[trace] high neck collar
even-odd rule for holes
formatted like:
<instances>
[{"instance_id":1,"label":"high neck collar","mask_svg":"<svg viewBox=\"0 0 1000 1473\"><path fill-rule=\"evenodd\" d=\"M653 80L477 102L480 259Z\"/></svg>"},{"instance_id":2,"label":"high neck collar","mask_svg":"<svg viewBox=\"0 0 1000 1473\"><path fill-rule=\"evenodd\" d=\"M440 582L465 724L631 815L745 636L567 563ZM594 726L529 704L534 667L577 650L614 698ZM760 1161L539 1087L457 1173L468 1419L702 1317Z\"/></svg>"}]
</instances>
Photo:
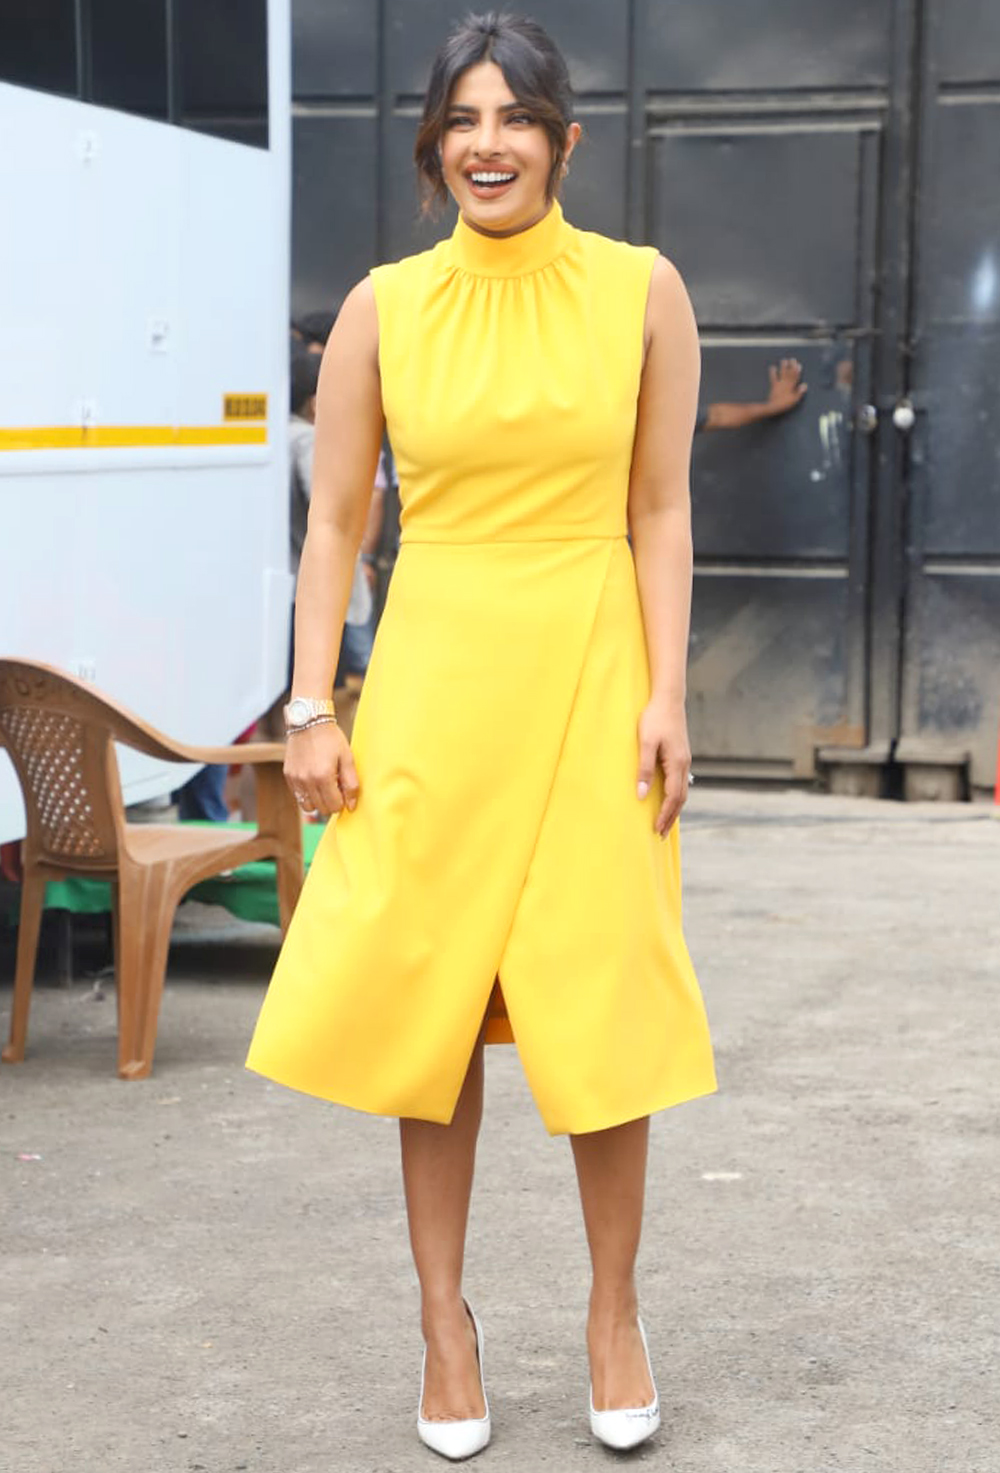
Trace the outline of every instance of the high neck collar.
<instances>
[{"instance_id":1,"label":"high neck collar","mask_svg":"<svg viewBox=\"0 0 1000 1473\"><path fill-rule=\"evenodd\" d=\"M460 216L449 242L452 259L459 268L474 275L492 277L514 277L528 274L546 267L566 250L573 228L566 223L559 202L554 200L546 214L533 226L508 236L489 236L473 229Z\"/></svg>"}]
</instances>

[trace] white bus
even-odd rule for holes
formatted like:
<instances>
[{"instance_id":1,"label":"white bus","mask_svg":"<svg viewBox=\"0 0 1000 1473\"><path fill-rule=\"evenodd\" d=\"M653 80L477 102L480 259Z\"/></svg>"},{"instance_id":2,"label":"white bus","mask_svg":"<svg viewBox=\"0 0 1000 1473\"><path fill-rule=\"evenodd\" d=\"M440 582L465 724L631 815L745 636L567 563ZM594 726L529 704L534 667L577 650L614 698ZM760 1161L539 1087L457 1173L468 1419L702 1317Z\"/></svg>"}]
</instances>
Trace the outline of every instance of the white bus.
<instances>
[{"instance_id":1,"label":"white bus","mask_svg":"<svg viewBox=\"0 0 1000 1473\"><path fill-rule=\"evenodd\" d=\"M288 567L287 401L290 156L289 0L0 0L0 654L46 661L84 677L174 737L199 744L230 741L279 695L286 677L291 583ZM166 793L193 771L121 753L126 803ZM0 750L0 841L24 834L23 810L12 768Z\"/></svg>"}]
</instances>

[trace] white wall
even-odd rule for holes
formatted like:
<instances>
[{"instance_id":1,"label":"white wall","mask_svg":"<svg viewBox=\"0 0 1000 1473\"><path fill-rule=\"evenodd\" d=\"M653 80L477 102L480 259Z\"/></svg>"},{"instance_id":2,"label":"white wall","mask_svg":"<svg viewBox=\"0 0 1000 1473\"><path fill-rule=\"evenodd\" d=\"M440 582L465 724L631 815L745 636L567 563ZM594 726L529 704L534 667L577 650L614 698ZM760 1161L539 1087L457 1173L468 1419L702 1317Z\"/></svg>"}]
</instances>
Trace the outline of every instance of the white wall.
<instances>
[{"instance_id":1,"label":"white wall","mask_svg":"<svg viewBox=\"0 0 1000 1473\"><path fill-rule=\"evenodd\" d=\"M213 427L223 430L222 399L226 393L267 393L266 443L177 447L0 449L0 652L91 671L98 686L180 740L228 741L262 712L283 686L287 658L289 601L286 453L290 108L288 0L272 5L270 32L271 148L264 151L0 83L0 431L77 427ZM171 790L185 772L126 755L122 769L127 801ZM10 762L0 753L0 840L23 834L23 813Z\"/></svg>"}]
</instances>

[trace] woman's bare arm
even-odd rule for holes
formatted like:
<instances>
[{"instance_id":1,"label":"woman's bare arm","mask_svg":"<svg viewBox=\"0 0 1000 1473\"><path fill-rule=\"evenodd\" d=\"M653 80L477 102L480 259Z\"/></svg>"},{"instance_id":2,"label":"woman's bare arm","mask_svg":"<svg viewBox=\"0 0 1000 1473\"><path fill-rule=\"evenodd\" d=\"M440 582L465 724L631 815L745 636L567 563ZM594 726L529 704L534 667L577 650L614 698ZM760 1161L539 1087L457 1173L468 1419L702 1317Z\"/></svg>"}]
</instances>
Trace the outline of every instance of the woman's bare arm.
<instances>
[{"instance_id":1,"label":"woman's bare arm","mask_svg":"<svg viewBox=\"0 0 1000 1473\"><path fill-rule=\"evenodd\" d=\"M308 528L301 559L296 600L296 634L292 694L324 698L331 692L341 634L352 583L355 561L367 518L384 427L378 366L378 326L373 287L367 279L354 288L345 300L324 352L317 395L316 440Z\"/></svg>"},{"instance_id":2,"label":"woman's bare arm","mask_svg":"<svg viewBox=\"0 0 1000 1473\"><path fill-rule=\"evenodd\" d=\"M301 559L296 599L295 648L292 694L323 699L330 696L358 550L366 523L384 427L378 360L378 322L373 287L367 278L348 293L324 352L317 396L316 442L308 528ZM327 813L355 805L358 783L349 745L336 727L326 724L292 735L284 768L295 793L302 795L303 805Z\"/></svg>"},{"instance_id":3,"label":"woman's bare arm","mask_svg":"<svg viewBox=\"0 0 1000 1473\"><path fill-rule=\"evenodd\" d=\"M686 798L690 755L684 706L692 572L689 472L700 376L700 352L694 314L684 285L674 266L660 257L653 268L646 313L645 349L629 490L629 519L650 669L651 696L639 726L639 796L644 799L659 761L664 773L665 797L654 825L665 838Z\"/></svg>"}]
</instances>

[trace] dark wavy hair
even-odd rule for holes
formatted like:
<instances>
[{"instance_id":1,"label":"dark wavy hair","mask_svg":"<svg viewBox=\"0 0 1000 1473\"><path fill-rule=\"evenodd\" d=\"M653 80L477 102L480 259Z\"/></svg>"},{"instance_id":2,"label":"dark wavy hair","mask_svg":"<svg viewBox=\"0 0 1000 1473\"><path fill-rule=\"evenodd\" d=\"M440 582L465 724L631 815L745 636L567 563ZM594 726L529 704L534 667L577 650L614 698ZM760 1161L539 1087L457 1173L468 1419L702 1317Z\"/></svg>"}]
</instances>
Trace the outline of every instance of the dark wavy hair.
<instances>
[{"instance_id":1,"label":"dark wavy hair","mask_svg":"<svg viewBox=\"0 0 1000 1473\"><path fill-rule=\"evenodd\" d=\"M454 28L434 58L414 150L424 214L448 200L439 151L453 90L460 76L471 67L486 61L498 65L514 98L531 112L547 133L552 146L553 162L545 190L548 201L555 196L566 147L568 127L573 120L573 99L568 70L564 58L546 31L534 20L504 12L491 11L469 15Z\"/></svg>"}]
</instances>

